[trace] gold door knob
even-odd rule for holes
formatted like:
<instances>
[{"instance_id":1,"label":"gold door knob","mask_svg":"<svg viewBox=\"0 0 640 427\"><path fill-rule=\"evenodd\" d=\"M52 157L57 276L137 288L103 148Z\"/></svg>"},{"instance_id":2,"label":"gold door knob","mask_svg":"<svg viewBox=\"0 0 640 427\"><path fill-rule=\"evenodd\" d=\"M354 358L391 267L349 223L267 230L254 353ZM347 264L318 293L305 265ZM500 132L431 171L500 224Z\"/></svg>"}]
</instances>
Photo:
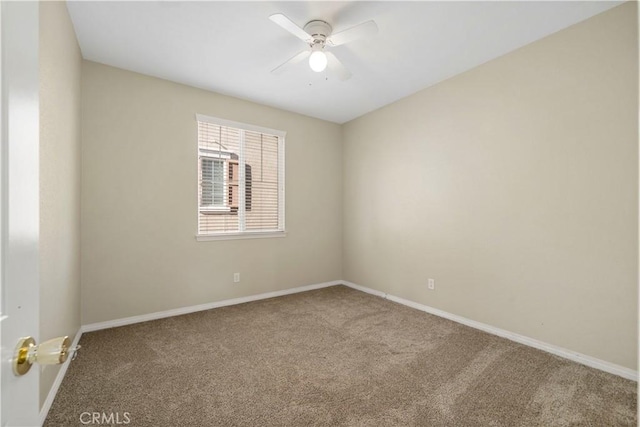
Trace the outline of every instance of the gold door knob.
<instances>
[{"instance_id":1,"label":"gold door knob","mask_svg":"<svg viewBox=\"0 0 640 427\"><path fill-rule=\"evenodd\" d=\"M26 374L34 363L38 363L44 365L52 365L65 363L70 353L75 357L76 353L80 346L70 349L71 342L68 336L51 339L36 346L34 337L23 337L18 341L12 362L14 374L20 376Z\"/></svg>"}]
</instances>

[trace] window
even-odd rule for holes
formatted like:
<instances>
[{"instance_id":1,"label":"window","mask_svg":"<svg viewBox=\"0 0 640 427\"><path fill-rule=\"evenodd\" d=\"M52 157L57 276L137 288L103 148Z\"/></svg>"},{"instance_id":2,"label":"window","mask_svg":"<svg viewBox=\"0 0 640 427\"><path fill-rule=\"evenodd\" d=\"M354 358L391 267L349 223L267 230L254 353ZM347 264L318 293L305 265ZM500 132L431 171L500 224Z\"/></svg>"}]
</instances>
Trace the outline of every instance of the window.
<instances>
[{"instance_id":1,"label":"window","mask_svg":"<svg viewBox=\"0 0 640 427\"><path fill-rule=\"evenodd\" d=\"M284 132L201 115L196 115L198 131L198 240L213 240L229 238L284 236Z\"/></svg>"},{"instance_id":2,"label":"window","mask_svg":"<svg viewBox=\"0 0 640 427\"><path fill-rule=\"evenodd\" d=\"M201 187L202 185L200 206L202 211L229 211L230 207L225 202L225 189L228 184L228 180L224 178L228 175L228 165L226 161L216 157L209 156L205 153L201 153L200 161L201 163Z\"/></svg>"}]
</instances>

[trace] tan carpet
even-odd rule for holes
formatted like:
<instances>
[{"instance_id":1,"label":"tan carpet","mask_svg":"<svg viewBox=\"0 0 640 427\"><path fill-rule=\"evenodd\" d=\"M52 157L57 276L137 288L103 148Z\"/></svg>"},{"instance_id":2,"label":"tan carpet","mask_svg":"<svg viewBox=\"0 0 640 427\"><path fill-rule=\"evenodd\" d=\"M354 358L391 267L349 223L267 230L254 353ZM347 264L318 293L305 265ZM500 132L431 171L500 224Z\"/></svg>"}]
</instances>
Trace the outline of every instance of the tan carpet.
<instances>
[{"instance_id":1,"label":"tan carpet","mask_svg":"<svg viewBox=\"0 0 640 427\"><path fill-rule=\"evenodd\" d=\"M367 426L636 426L636 383L370 295L341 286L335 287L86 334L81 338L82 350L68 371L46 421L45 426L79 426L84 412L110 413L133 426Z\"/></svg>"}]
</instances>

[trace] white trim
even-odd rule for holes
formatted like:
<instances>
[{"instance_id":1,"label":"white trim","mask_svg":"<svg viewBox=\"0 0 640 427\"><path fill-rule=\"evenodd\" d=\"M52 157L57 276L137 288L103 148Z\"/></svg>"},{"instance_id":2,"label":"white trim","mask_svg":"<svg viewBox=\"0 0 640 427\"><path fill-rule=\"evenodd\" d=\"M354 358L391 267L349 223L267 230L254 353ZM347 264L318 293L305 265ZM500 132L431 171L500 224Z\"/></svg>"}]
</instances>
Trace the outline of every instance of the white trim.
<instances>
[{"instance_id":1,"label":"white trim","mask_svg":"<svg viewBox=\"0 0 640 427\"><path fill-rule=\"evenodd\" d=\"M374 295L379 297L386 298L387 294L381 291L380 291L362 286L356 284L348 281L343 281L344 285L359 291Z\"/></svg>"},{"instance_id":2,"label":"white trim","mask_svg":"<svg viewBox=\"0 0 640 427\"><path fill-rule=\"evenodd\" d=\"M210 123L215 125L238 128L243 130L250 131L282 137L286 137L286 132L284 131L268 128L229 120L205 115L201 114L196 114L197 121Z\"/></svg>"},{"instance_id":3,"label":"white trim","mask_svg":"<svg viewBox=\"0 0 640 427\"><path fill-rule=\"evenodd\" d=\"M236 154L231 152L225 151L220 151L208 149L205 149L200 147L199 150L199 157L202 158L210 158L217 159L230 160L231 158L231 154Z\"/></svg>"},{"instance_id":4,"label":"white trim","mask_svg":"<svg viewBox=\"0 0 640 427\"><path fill-rule=\"evenodd\" d=\"M158 312L108 321L89 324L82 326L82 332L89 332L117 327L154 320L186 314L222 307L234 305L260 300L293 294L342 284L344 281L337 280L293 288L226 300L185 307Z\"/></svg>"},{"instance_id":5,"label":"white trim","mask_svg":"<svg viewBox=\"0 0 640 427\"><path fill-rule=\"evenodd\" d=\"M72 360L68 359L65 363L61 365L57 375L50 389L46 399L43 404L40 410L39 421L39 425L42 426L45 421L49 411L58 392L60 386L66 374L68 368ZM77 346L82 335L82 326L77 332L73 341L70 348L74 348Z\"/></svg>"},{"instance_id":6,"label":"white trim","mask_svg":"<svg viewBox=\"0 0 640 427\"><path fill-rule=\"evenodd\" d=\"M211 206L201 206L199 209L200 213L204 215L209 214L218 214L222 213L225 214L230 212L231 208L228 206L217 206L213 205Z\"/></svg>"},{"instance_id":7,"label":"white trim","mask_svg":"<svg viewBox=\"0 0 640 427\"><path fill-rule=\"evenodd\" d=\"M281 238L286 237L287 233L283 231L272 231L268 232L237 232L214 234L210 235L204 234L199 234L195 236L197 241L207 241L230 240L246 239L267 238Z\"/></svg>"},{"instance_id":8,"label":"white trim","mask_svg":"<svg viewBox=\"0 0 640 427\"><path fill-rule=\"evenodd\" d=\"M278 230L285 231L285 190L285 138L282 136L278 136L278 166L277 164L278 171Z\"/></svg>"},{"instance_id":9,"label":"white trim","mask_svg":"<svg viewBox=\"0 0 640 427\"><path fill-rule=\"evenodd\" d=\"M238 231L242 233L246 232L246 180L245 147L246 142L245 139L245 131L240 128L239 135L240 133L240 138L238 158Z\"/></svg>"},{"instance_id":10,"label":"white trim","mask_svg":"<svg viewBox=\"0 0 640 427\"><path fill-rule=\"evenodd\" d=\"M633 370L622 366L580 353L505 330L489 325L469 319L438 309L376 290L364 287L344 280L343 284L354 289L381 297L400 304L450 320L495 335L538 349L587 366L632 380L638 382L638 371Z\"/></svg>"}]
</instances>

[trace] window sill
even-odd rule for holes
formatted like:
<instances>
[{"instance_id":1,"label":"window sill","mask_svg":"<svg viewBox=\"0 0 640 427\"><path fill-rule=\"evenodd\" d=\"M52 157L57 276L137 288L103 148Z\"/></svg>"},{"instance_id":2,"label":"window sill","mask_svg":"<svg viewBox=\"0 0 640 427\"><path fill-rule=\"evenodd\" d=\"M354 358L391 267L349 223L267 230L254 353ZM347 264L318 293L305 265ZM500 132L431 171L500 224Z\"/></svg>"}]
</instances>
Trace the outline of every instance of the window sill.
<instances>
[{"instance_id":1,"label":"window sill","mask_svg":"<svg viewBox=\"0 0 640 427\"><path fill-rule=\"evenodd\" d=\"M214 234L216 235L199 234L195 236L197 241L207 241L230 240L248 239L265 238L281 238L286 237L286 231L273 231L271 232L250 232L234 233Z\"/></svg>"}]
</instances>

